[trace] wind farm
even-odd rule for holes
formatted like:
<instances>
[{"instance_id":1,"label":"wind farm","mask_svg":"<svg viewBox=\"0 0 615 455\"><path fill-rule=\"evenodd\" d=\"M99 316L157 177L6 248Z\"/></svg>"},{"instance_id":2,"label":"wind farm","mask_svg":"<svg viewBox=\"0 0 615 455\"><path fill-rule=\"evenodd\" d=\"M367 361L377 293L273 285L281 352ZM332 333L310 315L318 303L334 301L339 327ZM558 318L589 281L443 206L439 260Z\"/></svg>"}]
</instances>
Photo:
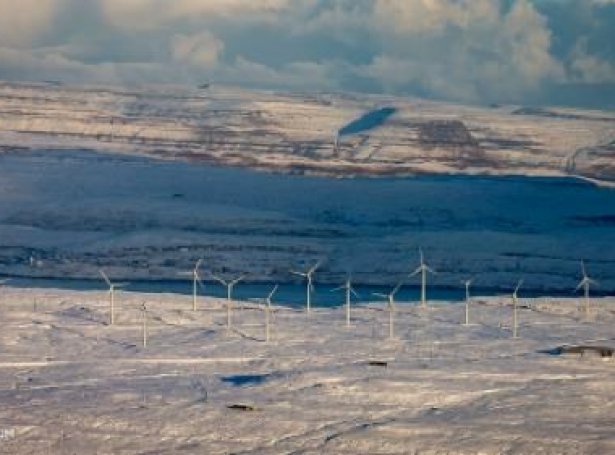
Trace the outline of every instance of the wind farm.
<instances>
[{"instance_id":1,"label":"wind farm","mask_svg":"<svg viewBox=\"0 0 615 455\"><path fill-rule=\"evenodd\" d=\"M610 176L597 170L606 154L595 149L611 134L607 114L574 111L574 119L514 112L514 107L469 108L417 103L415 112L405 100L314 95L293 95L204 88L197 98L171 90L154 102L137 88L133 94L100 91L88 98L79 90L1 87L0 173L0 453L30 454L49 453L376 453L546 453L613 453L613 325L615 321L614 192L604 184ZM44 92L50 110L90 98L89 122L72 121L52 136L43 127L49 112L16 124L8 93L25 101ZM556 170L568 157L558 146L572 139L588 149L575 155L567 169L591 179L600 174L600 186ZM507 121L526 133L513 144ZM382 124L364 126L377 113ZM118 99L126 115L113 114ZM519 162L510 176L505 162Z\"/></svg>"}]
</instances>

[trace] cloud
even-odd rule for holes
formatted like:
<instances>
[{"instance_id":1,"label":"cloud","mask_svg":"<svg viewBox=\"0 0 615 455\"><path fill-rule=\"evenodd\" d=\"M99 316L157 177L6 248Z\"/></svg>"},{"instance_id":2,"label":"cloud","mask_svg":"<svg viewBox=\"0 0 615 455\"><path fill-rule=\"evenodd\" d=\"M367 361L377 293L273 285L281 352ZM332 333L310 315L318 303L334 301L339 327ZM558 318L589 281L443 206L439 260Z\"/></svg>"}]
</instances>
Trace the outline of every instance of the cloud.
<instances>
[{"instance_id":1,"label":"cloud","mask_svg":"<svg viewBox=\"0 0 615 455\"><path fill-rule=\"evenodd\" d=\"M256 1L234 0L99 0L105 17L114 26L125 28L154 29L177 21L192 21L206 19L214 17L232 19L239 17L256 18L262 19L276 17L276 14L290 6L291 0L260 0Z\"/></svg>"},{"instance_id":2,"label":"cloud","mask_svg":"<svg viewBox=\"0 0 615 455\"><path fill-rule=\"evenodd\" d=\"M447 27L453 26L466 29L478 22L485 22L494 23L498 18L499 6L497 1L489 0L375 0L375 17L386 26L392 25L395 31L399 33L412 33L441 32Z\"/></svg>"},{"instance_id":3,"label":"cloud","mask_svg":"<svg viewBox=\"0 0 615 455\"><path fill-rule=\"evenodd\" d=\"M53 79L86 82L168 82L200 83L204 79L238 85L299 90L321 90L380 91L478 103L493 102L527 103L537 99L549 101L549 93L568 84L606 84L613 82L615 1L601 0L388 0L0 0L0 47L3 53L0 78Z\"/></svg>"},{"instance_id":4,"label":"cloud","mask_svg":"<svg viewBox=\"0 0 615 455\"><path fill-rule=\"evenodd\" d=\"M572 73L571 77L575 82L579 82L587 84L602 84L615 83L615 65L607 61L589 53L587 47L588 46L587 39L581 38L577 43L571 54L572 56L570 65Z\"/></svg>"},{"instance_id":5,"label":"cloud","mask_svg":"<svg viewBox=\"0 0 615 455\"><path fill-rule=\"evenodd\" d=\"M181 63L186 63L197 68L206 69L211 69L217 65L218 59L224 48L224 44L209 31L204 31L200 33L191 35L185 35L179 34L174 36L172 40L172 54L175 61Z\"/></svg>"},{"instance_id":6,"label":"cloud","mask_svg":"<svg viewBox=\"0 0 615 455\"><path fill-rule=\"evenodd\" d=\"M62 0L0 0L0 45L7 46L21 47L32 45L38 37L42 35L51 28L53 21L63 2Z\"/></svg>"},{"instance_id":7,"label":"cloud","mask_svg":"<svg viewBox=\"0 0 615 455\"><path fill-rule=\"evenodd\" d=\"M376 9L384 44L382 52L363 68L362 73L381 83L384 89L391 92L400 91L473 102L520 99L538 90L545 81L562 79L564 72L562 66L551 53L551 35L546 21L527 0L517 0L508 11L492 0L461 1L449 0L379 0ZM395 34L387 36L387 31L392 28Z\"/></svg>"}]
</instances>

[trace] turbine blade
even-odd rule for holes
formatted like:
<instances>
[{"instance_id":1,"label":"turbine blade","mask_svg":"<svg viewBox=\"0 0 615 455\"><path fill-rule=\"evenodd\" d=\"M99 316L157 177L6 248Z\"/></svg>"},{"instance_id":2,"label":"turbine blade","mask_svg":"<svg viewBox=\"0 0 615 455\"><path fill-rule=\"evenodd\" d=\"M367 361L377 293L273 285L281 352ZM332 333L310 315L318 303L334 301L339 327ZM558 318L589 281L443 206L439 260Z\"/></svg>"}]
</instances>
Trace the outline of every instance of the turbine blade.
<instances>
[{"instance_id":1,"label":"turbine blade","mask_svg":"<svg viewBox=\"0 0 615 455\"><path fill-rule=\"evenodd\" d=\"M414 272L409 275L409 277L412 277L417 275L422 272L423 268L422 266L419 266Z\"/></svg>"},{"instance_id":2,"label":"turbine blade","mask_svg":"<svg viewBox=\"0 0 615 455\"><path fill-rule=\"evenodd\" d=\"M330 292L334 292L342 290L345 290L346 288L345 286L341 286L330 290Z\"/></svg>"},{"instance_id":3,"label":"turbine blade","mask_svg":"<svg viewBox=\"0 0 615 455\"><path fill-rule=\"evenodd\" d=\"M430 266L425 265L425 270L430 273L436 275L437 273L436 271L429 267Z\"/></svg>"},{"instance_id":4,"label":"turbine blade","mask_svg":"<svg viewBox=\"0 0 615 455\"><path fill-rule=\"evenodd\" d=\"M357 298L360 298L360 295L352 288L350 288L351 293Z\"/></svg>"},{"instance_id":5,"label":"turbine blade","mask_svg":"<svg viewBox=\"0 0 615 455\"><path fill-rule=\"evenodd\" d=\"M197 283L201 289L205 289L205 285L199 276L197 274L197 280L196 278Z\"/></svg>"},{"instance_id":6,"label":"turbine blade","mask_svg":"<svg viewBox=\"0 0 615 455\"><path fill-rule=\"evenodd\" d=\"M276 284L268 296L267 300L271 300L276 292L277 292L279 285Z\"/></svg>"},{"instance_id":7,"label":"turbine blade","mask_svg":"<svg viewBox=\"0 0 615 455\"><path fill-rule=\"evenodd\" d=\"M585 264L584 260L581 260L581 264L582 272L583 277L585 277L587 276Z\"/></svg>"},{"instance_id":8,"label":"turbine blade","mask_svg":"<svg viewBox=\"0 0 615 455\"><path fill-rule=\"evenodd\" d=\"M373 297L374 296L380 297L384 299L388 299L389 297L390 296L380 293L372 293Z\"/></svg>"},{"instance_id":9,"label":"turbine blade","mask_svg":"<svg viewBox=\"0 0 615 455\"><path fill-rule=\"evenodd\" d=\"M403 280L399 282L392 291L390 295L394 296L399 290L402 286L404 282Z\"/></svg>"},{"instance_id":10,"label":"turbine blade","mask_svg":"<svg viewBox=\"0 0 615 455\"><path fill-rule=\"evenodd\" d=\"M224 286L228 286L228 284L226 281L219 277L213 274L210 274L211 278L218 282Z\"/></svg>"},{"instance_id":11,"label":"turbine blade","mask_svg":"<svg viewBox=\"0 0 615 455\"><path fill-rule=\"evenodd\" d=\"M290 271L291 274L303 277L307 277L309 275L307 274L302 272Z\"/></svg>"},{"instance_id":12,"label":"turbine blade","mask_svg":"<svg viewBox=\"0 0 615 455\"><path fill-rule=\"evenodd\" d=\"M239 277L231 282L232 285L235 285L241 281L247 276L245 275L243 275Z\"/></svg>"},{"instance_id":13,"label":"turbine blade","mask_svg":"<svg viewBox=\"0 0 615 455\"><path fill-rule=\"evenodd\" d=\"M518 291L522 285L523 284L523 280L520 280L517 285L515 289L514 294L516 295Z\"/></svg>"},{"instance_id":14,"label":"turbine blade","mask_svg":"<svg viewBox=\"0 0 615 455\"><path fill-rule=\"evenodd\" d=\"M313 267L309 269L308 274L312 274L322 265L323 261L323 259L322 259L318 261Z\"/></svg>"},{"instance_id":15,"label":"turbine blade","mask_svg":"<svg viewBox=\"0 0 615 455\"><path fill-rule=\"evenodd\" d=\"M196 262L194 270L197 271L198 271L198 270L202 264L203 260L203 258L201 258Z\"/></svg>"},{"instance_id":16,"label":"turbine blade","mask_svg":"<svg viewBox=\"0 0 615 455\"><path fill-rule=\"evenodd\" d=\"M102 276L104 280L107 284L107 285L111 287L112 285L111 281L110 280L106 274L101 268L99 271L101 276Z\"/></svg>"}]
</instances>

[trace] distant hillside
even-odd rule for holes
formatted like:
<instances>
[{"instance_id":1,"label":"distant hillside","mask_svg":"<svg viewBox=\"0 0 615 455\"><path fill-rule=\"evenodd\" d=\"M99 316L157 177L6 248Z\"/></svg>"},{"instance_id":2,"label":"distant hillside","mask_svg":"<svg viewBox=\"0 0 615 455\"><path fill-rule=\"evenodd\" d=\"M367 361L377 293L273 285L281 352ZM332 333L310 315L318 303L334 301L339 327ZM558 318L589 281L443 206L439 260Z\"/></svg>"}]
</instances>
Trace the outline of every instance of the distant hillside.
<instances>
[{"instance_id":1,"label":"distant hillside","mask_svg":"<svg viewBox=\"0 0 615 455\"><path fill-rule=\"evenodd\" d=\"M211 87L207 91L172 88L152 88L136 89L68 87L55 84L26 84L0 83L0 149L33 148L87 149L146 155L164 159L180 159L297 173L309 173L337 176L370 175L395 175L427 173L506 174L557 176L572 175L615 182L615 114L611 112L556 108L533 108L513 106L472 107L416 99L344 94L291 94Z\"/></svg>"}]
</instances>

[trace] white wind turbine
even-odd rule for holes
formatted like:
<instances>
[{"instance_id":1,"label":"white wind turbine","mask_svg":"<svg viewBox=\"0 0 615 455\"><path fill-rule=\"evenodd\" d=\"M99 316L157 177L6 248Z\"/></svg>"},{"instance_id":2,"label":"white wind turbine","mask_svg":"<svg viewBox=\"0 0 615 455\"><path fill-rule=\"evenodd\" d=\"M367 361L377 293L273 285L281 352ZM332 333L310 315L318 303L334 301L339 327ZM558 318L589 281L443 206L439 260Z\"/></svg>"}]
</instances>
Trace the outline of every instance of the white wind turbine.
<instances>
[{"instance_id":1,"label":"white wind turbine","mask_svg":"<svg viewBox=\"0 0 615 455\"><path fill-rule=\"evenodd\" d=\"M143 302L141 307L142 315L142 341L143 347L147 347L147 307L145 302Z\"/></svg>"},{"instance_id":2,"label":"white wind turbine","mask_svg":"<svg viewBox=\"0 0 615 455\"><path fill-rule=\"evenodd\" d=\"M436 272L432 269L425 263L424 258L423 252L421 248L419 248L420 260L420 264L414 272L409 276L411 277L415 276L420 273L421 275L421 306L426 308L427 304L426 296L427 278L427 273L435 274Z\"/></svg>"},{"instance_id":3,"label":"white wind turbine","mask_svg":"<svg viewBox=\"0 0 615 455\"><path fill-rule=\"evenodd\" d=\"M110 325L113 325L115 321L115 290L125 286L129 283L112 283L104 271L99 269L100 274L106 283L109 287L109 307L110 321Z\"/></svg>"},{"instance_id":4,"label":"white wind turbine","mask_svg":"<svg viewBox=\"0 0 615 455\"><path fill-rule=\"evenodd\" d=\"M518 292L523 283L523 280L520 280L517 285L512 295L513 305L513 338L517 338L518 324L518 314L517 316L518 309Z\"/></svg>"},{"instance_id":5,"label":"white wind turbine","mask_svg":"<svg viewBox=\"0 0 615 455\"><path fill-rule=\"evenodd\" d=\"M192 279L193 288L192 297L193 297L192 302L193 311L196 311L197 307L198 286L205 287L200 276L199 271L203 261L202 257L196 263L192 271L190 272L180 272L179 275L184 276L190 276Z\"/></svg>"},{"instance_id":6,"label":"white wind turbine","mask_svg":"<svg viewBox=\"0 0 615 455\"><path fill-rule=\"evenodd\" d=\"M380 297L388 300L389 320L389 337L391 340L394 336L394 323L395 301L395 296L400 289L403 284L403 280L397 284L389 294L373 293L374 296Z\"/></svg>"},{"instance_id":7,"label":"white wind turbine","mask_svg":"<svg viewBox=\"0 0 615 455\"><path fill-rule=\"evenodd\" d=\"M345 290L346 298L345 306L346 314L346 327L350 327L350 312L351 298L351 294L358 298L360 297L356 292L352 286L351 281L351 277L349 276L346 281L345 284L337 288L331 290L331 292Z\"/></svg>"},{"instance_id":8,"label":"white wind turbine","mask_svg":"<svg viewBox=\"0 0 615 455\"><path fill-rule=\"evenodd\" d=\"M598 283L587 275L586 269L584 261L581 261L581 267L583 276L576 289L576 292L583 287L584 293L586 318L590 318L590 298L589 294L591 285L597 285Z\"/></svg>"},{"instance_id":9,"label":"white wind turbine","mask_svg":"<svg viewBox=\"0 0 615 455\"><path fill-rule=\"evenodd\" d=\"M272 299L279 287L277 283L270 292L267 297L260 299L250 299L263 304L265 316L265 338L266 342L270 342L270 319Z\"/></svg>"},{"instance_id":10,"label":"white wind turbine","mask_svg":"<svg viewBox=\"0 0 615 455\"><path fill-rule=\"evenodd\" d=\"M470 292L470 287L475 279L472 278L461 282L465 285L465 321L464 325L468 326L469 324L469 308L471 299Z\"/></svg>"},{"instance_id":11,"label":"white wind turbine","mask_svg":"<svg viewBox=\"0 0 615 455\"><path fill-rule=\"evenodd\" d=\"M227 281L217 276L212 274L211 277L227 288L227 330L230 330L232 323L231 319L232 305L232 292L235 286L236 285L245 278L245 274L231 281Z\"/></svg>"},{"instance_id":12,"label":"white wind turbine","mask_svg":"<svg viewBox=\"0 0 615 455\"><path fill-rule=\"evenodd\" d=\"M313 281L313 276L317 269L321 266L323 260L320 260L312 267L305 272L301 272L291 271L292 274L306 278L306 312L309 314L311 310L311 294L314 290Z\"/></svg>"}]
</instances>

